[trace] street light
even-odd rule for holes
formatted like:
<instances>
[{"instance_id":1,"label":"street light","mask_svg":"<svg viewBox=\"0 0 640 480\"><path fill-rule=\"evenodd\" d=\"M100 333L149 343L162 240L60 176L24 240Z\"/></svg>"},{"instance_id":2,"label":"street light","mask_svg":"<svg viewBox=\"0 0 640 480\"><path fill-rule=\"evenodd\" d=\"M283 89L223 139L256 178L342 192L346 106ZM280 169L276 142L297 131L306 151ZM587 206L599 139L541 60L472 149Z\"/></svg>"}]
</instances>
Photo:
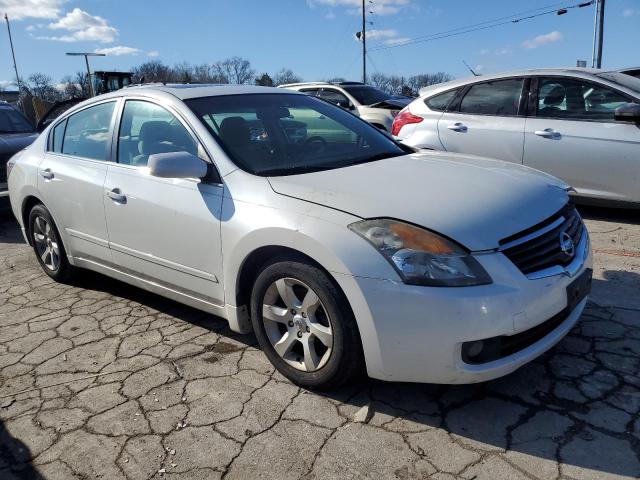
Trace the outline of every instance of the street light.
<instances>
[{"instance_id":1,"label":"street light","mask_svg":"<svg viewBox=\"0 0 640 480\"><path fill-rule=\"evenodd\" d=\"M95 93L93 87L91 76L91 72L88 59L89 56L107 56L103 53L85 52L67 52L66 55L71 56L84 56L87 70L89 88L90 96L93 97Z\"/></svg>"}]
</instances>

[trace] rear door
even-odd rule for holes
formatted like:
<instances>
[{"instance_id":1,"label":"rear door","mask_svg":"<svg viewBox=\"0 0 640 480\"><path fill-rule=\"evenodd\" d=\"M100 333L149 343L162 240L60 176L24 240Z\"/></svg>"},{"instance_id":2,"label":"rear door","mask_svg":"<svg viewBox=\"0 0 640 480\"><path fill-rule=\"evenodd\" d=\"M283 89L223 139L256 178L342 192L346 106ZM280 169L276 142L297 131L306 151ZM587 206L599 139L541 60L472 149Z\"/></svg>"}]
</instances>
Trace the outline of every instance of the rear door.
<instances>
[{"instance_id":1,"label":"rear door","mask_svg":"<svg viewBox=\"0 0 640 480\"><path fill-rule=\"evenodd\" d=\"M438 134L443 147L446 151L478 155L518 163L522 162L525 120L524 115L525 104L524 99L527 86L529 80L521 77L476 83L463 90L460 95L438 121Z\"/></svg>"},{"instance_id":2,"label":"rear door","mask_svg":"<svg viewBox=\"0 0 640 480\"><path fill-rule=\"evenodd\" d=\"M62 235L70 255L102 263L111 262L104 208L104 185L108 166L111 156L112 134L117 101L111 100L89 106L67 117L52 128L48 140L48 150L38 169L38 189L46 206L50 211Z\"/></svg>"},{"instance_id":3,"label":"rear door","mask_svg":"<svg viewBox=\"0 0 640 480\"><path fill-rule=\"evenodd\" d=\"M559 177L577 190L581 196L640 202L640 128L633 123L614 120L615 109L623 103L639 101L607 86L579 78L557 77L540 77L533 82L531 99L533 116L527 118L524 151L524 164Z\"/></svg>"}]
</instances>

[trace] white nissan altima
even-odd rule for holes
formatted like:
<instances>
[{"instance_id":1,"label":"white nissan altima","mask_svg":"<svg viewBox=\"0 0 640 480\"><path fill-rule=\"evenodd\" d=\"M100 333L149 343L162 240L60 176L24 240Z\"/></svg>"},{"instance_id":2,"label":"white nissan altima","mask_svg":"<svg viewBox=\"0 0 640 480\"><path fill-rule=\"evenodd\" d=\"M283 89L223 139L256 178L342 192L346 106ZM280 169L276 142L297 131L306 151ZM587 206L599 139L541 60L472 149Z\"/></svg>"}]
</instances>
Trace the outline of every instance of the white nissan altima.
<instances>
[{"instance_id":1,"label":"white nissan altima","mask_svg":"<svg viewBox=\"0 0 640 480\"><path fill-rule=\"evenodd\" d=\"M592 272L588 233L569 200L565 183L540 172L514 164L443 153L414 153L342 109L301 93L258 87L155 85L129 88L89 100L68 111L9 162L9 186L12 209L43 270L53 279L64 282L79 268L89 269L226 318L234 332L254 332L263 350L277 369L297 384L312 388L327 388L345 382L364 368L370 377L393 381L464 383L483 381L510 373L559 342L578 320L587 300Z\"/></svg>"}]
</instances>

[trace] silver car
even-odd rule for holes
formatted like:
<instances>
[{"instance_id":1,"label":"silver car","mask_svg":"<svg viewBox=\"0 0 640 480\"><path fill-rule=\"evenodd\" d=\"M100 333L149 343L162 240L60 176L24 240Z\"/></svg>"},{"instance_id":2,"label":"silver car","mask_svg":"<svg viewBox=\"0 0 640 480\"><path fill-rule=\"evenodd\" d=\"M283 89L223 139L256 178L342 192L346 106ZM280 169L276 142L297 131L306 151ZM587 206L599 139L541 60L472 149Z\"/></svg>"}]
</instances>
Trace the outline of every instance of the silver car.
<instances>
[{"instance_id":1,"label":"silver car","mask_svg":"<svg viewBox=\"0 0 640 480\"><path fill-rule=\"evenodd\" d=\"M395 118L392 134L411 147L472 154L526 165L559 177L573 187L582 201L592 203L606 202L621 206L640 206L640 80L625 74L592 69L547 69L521 71L454 81L423 89L420 96Z\"/></svg>"}]
</instances>

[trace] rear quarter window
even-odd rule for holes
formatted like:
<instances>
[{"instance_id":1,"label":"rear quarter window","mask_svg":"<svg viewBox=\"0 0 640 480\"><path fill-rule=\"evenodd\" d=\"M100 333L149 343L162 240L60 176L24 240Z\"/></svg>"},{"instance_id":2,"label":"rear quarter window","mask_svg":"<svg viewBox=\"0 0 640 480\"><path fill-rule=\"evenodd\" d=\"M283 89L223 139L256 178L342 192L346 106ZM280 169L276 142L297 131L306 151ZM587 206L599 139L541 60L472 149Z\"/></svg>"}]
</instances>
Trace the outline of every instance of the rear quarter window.
<instances>
[{"instance_id":1,"label":"rear quarter window","mask_svg":"<svg viewBox=\"0 0 640 480\"><path fill-rule=\"evenodd\" d=\"M432 110L437 111L445 111L458 92L458 90L453 90L436 95L425 100L425 104Z\"/></svg>"}]
</instances>

